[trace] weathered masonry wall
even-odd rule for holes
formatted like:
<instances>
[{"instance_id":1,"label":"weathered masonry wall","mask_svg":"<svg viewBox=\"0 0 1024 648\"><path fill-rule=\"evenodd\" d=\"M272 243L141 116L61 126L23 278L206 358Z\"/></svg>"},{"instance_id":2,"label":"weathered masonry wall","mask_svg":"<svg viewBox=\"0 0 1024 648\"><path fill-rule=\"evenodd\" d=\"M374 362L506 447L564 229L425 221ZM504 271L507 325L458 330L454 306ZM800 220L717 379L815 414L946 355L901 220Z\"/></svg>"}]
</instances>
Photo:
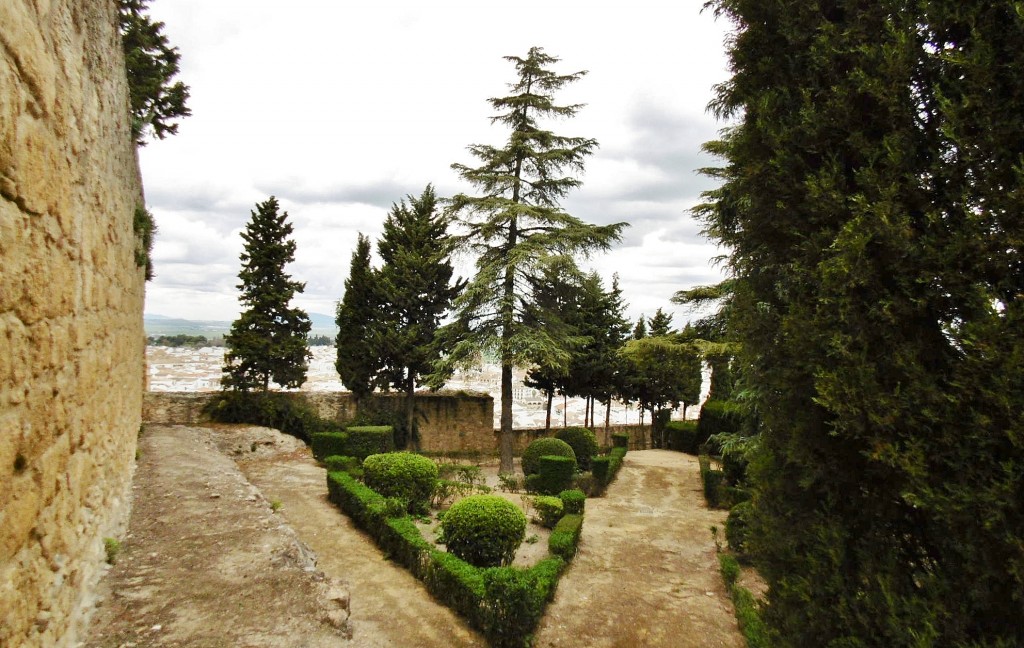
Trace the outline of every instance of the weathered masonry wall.
<instances>
[{"instance_id":1,"label":"weathered masonry wall","mask_svg":"<svg viewBox=\"0 0 1024 648\"><path fill-rule=\"evenodd\" d=\"M420 393L416 394L420 449L425 452L496 453L498 449L497 435L493 431L493 399L488 395L444 391L436 393ZM203 421L202 409L210 401L218 398L218 393L202 392L146 392L142 416L147 423L175 424L189 424ZM343 422L352 419L356 413L355 402L350 392L291 392L292 397L302 399L314 407L322 418ZM401 410L403 404L401 394L374 394L374 408Z\"/></svg>"},{"instance_id":2,"label":"weathered masonry wall","mask_svg":"<svg viewBox=\"0 0 1024 648\"><path fill-rule=\"evenodd\" d=\"M134 147L129 131L127 91L113 0L1 0L0 5L0 618L0 647L74 645L90 608L92 592L104 565L103 537L117 537L127 519L143 383L143 271L134 260L133 212L141 193Z\"/></svg>"},{"instance_id":3,"label":"weathered masonry wall","mask_svg":"<svg viewBox=\"0 0 1024 648\"><path fill-rule=\"evenodd\" d=\"M417 409L422 451L431 453L496 454L500 451L498 433L493 428L493 399L490 395L461 392L440 392L436 393L417 393ZM208 392L147 392L144 397L143 418L146 423L173 424L192 424L204 422L203 408L219 394ZM356 415L355 401L349 392L292 392L293 397L302 399L314 407L322 418L343 422L352 419ZM607 446L611 445L610 434L629 434L631 450L650 448L650 425L612 425L606 434L602 425L594 429L600 444ZM543 428L514 429L516 453L521 453L531 441L546 434ZM399 410L403 407L402 396L397 394L375 394L374 407ZM558 428L553 428L549 434L554 434Z\"/></svg>"}]
</instances>

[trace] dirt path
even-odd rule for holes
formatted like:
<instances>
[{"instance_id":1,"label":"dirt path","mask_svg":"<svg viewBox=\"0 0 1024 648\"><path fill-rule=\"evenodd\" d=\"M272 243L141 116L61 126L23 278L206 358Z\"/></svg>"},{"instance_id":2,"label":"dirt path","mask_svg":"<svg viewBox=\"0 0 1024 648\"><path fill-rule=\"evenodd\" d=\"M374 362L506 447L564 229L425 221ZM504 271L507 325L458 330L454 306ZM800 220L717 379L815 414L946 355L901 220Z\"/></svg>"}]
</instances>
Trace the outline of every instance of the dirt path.
<instances>
[{"instance_id":1,"label":"dirt path","mask_svg":"<svg viewBox=\"0 0 1024 648\"><path fill-rule=\"evenodd\" d=\"M455 613L432 598L421 583L402 567L386 560L371 538L359 530L327 499L325 470L317 466L308 449L303 446L292 451L252 451L253 443L259 444L257 428L247 435L245 431L226 429L216 436L222 449L235 456L239 466L252 484L259 488L267 499L281 502L280 513L318 557L318 567L331 576L346 580L351 594L351 624L353 632L353 645L363 647L407 647L436 648L486 646L486 642Z\"/></svg>"},{"instance_id":2,"label":"dirt path","mask_svg":"<svg viewBox=\"0 0 1024 648\"><path fill-rule=\"evenodd\" d=\"M133 485L133 510L128 532L114 566L101 583L101 602L95 613L84 646L105 648L138 647L169 647L324 648L345 644L347 592L316 569L310 554L264 498L244 478L233 461L218 451L207 430L180 426L148 426L139 442L139 459Z\"/></svg>"},{"instance_id":3,"label":"dirt path","mask_svg":"<svg viewBox=\"0 0 1024 648\"><path fill-rule=\"evenodd\" d=\"M624 465L605 497L587 499L584 528L579 552L558 586L557 594L540 626L536 643L539 648L581 646L594 648L670 646L674 648L742 648L746 645L737 628L731 605L720 576L710 526L723 527L726 513L705 508L696 457L663 450L629 452Z\"/></svg>"}]
</instances>

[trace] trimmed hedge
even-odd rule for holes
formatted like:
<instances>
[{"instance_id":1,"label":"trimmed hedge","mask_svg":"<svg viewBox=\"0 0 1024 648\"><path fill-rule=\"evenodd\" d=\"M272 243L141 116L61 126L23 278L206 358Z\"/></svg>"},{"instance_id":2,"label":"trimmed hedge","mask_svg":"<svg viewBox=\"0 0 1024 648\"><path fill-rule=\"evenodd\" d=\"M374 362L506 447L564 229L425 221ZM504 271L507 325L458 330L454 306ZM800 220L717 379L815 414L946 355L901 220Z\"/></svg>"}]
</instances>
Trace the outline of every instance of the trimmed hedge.
<instances>
[{"instance_id":1,"label":"trimmed hedge","mask_svg":"<svg viewBox=\"0 0 1024 648\"><path fill-rule=\"evenodd\" d=\"M720 572L732 599L739 628L745 639L749 648L770 648L775 645L765 624L761 618L760 607L750 591L738 584L737 580L740 574L740 567L735 558L727 554L719 554Z\"/></svg>"},{"instance_id":2,"label":"trimmed hedge","mask_svg":"<svg viewBox=\"0 0 1024 648\"><path fill-rule=\"evenodd\" d=\"M586 496L582 490L576 489L561 491L558 496L563 504L563 509L565 514L578 514L582 515L584 513Z\"/></svg>"},{"instance_id":3,"label":"trimmed hedge","mask_svg":"<svg viewBox=\"0 0 1024 648\"><path fill-rule=\"evenodd\" d=\"M595 457L592 467L592 473L603 489L615 479L622 464L627 451L623 446L616 446L611 449L608 455Z\"/></svg>"},{"instance_id":4,"label":"trimmed hedge","mask_svg":"<svg viewBox=\"0 0 1024 648\"><path fill-rule=\"evenodd\" d=\"M348 437L347 446L347 454L363 459L371 455L386 453L394 450L393 441L393 432L391 426L353 426L344 429Z\"/></svg>"},{"instance_id":5,"label":"trimmed hedge","mask_svg":"<svg viewBox=\"0 0 1024 648\"><path fill-rule=\"evenodd\" d=\"M726 400L712 400L705 401L701 409L698 424L697 433L703 445L712 435L727 433L738 433L742 429L744 413L742 405L736 401Z\"/></svg>"},{"instance_id":6,"label":"trimmed hedge","mask_svg":"<svg viewBox=\"0 0 1024 648\"><path fill-rule=\"evenodd\" d=\"M612 434L611 436L613 443L613 447L618 447L623 448L628 450L629 444L629 434Z\"/></svg>"},{"instance_id":7,"label":"trimmed hedge","mask_svg":"<svg viewBox=\"0 0 1024 648\"><path fill-rule=\"evenodd\" d=\"M349 456L347 442L348 438L347 434L343 432L334 431L313 434L311 440L311 447L314 457L321 461L325 458L331 456Z\"/></svg>"},{"instance_id":8,"label":"trimmed hedge","mask_svg":"<svg viewBox=\"0 0 1024 648\"><path fill-rule=\"evenodd\" d=\"M532 503L537 512L542 525L549 529L554 527L563 515L564 507L562 500L558 497L542 495L534 498Z\"/></svg>"},{"instance_id":9,"label":"trimmed hedge","mask_svg":"<svg viewBox=\"0 0 1024 648\"><path fill-rule=\"evenodd\" d=\"M555 437L567 443L573 450L578 469L582 471L589 471L592 458L598 454L599 448L596 436L591 430L583 427L567 427L556 432Z\"/></svg>"},{"instance_id":10,"label":"trimmed hedge","mask_svg":"<svg viewBox=\"0 0 1024 648\"><path fill-rule=\"evenodd\" d=\"M665 430L668 441L668 449L695 455L699 453L700 446L707 441L707 437L703 437L698 431L698 423L695 421L671 421L666 424Z\"/></svg>"},{"instance_id":11,"label":"trimmed hedge","mask_svg":"<svg viewBox=\"0 0 1024 648\"><path fill-rule=\"evenodd\" d=\"M540 468L536 486L538 492L545 495L556 495L571 486L577 467L575 459L571 457L546 455L541 457L539 463Z\"/></svg>"},{"instance_id":12,"label":"trimmed hedge","mask_svg":"<svg viewBox=\"0 0 1024 648\"><path fill-rule=\"evenodd\" d=\"M395 497L408 501L408 511L421 514L427 512L437 483L438 467L431 459L407 451L369 455L363 462L364 477L366 485L386 497Z\"/></svg>"},{"instance_id":13,"label":"trimmed hedge","mask_svg":"<svg viewBox=\"0 0 1024 648\"><path fill-rule=\"evenodd\" d=\"M527 521L525 516L517 506L501 497L493 495L473 495L458 501L449 508L440 522L443 538L449 552L471 564L481 567L508 565L514 559L515 553L524 538Z\"/></svg>"},{"instance_id":14,"label":"trimmed hedge","mask_svg":"<svg viewBox=\"0 0 1024 648\"><path fill-rule=\"evenodd\" d=\"M548 548L550 553L560 557L567 561L571 560L576 553L584 517L580 514L568 514L563 516L555 526L549 538Z\"/></svg>"},{"instance_id":15,"label":"trimmed hedge","mask_svg":"<svg viewBox=\"0 0 1024 648\"><path fill-rule=\"evenodd\" d=\"M492 646L500 648L526 648L547 604L553 598L559 577L567 562L558 555L545 559L528 569L509 567L477 568L454 555L434 548L424 539L410 518L389 516L386 499L343 472L328 472L327 482L330 498L362 528L371 534L385 553L423 581L431 595L466 618L470 624L484 634Z\"/></svg>"},{"instance_id":16,"label":"trimmed hedge","mask_svg":"<svg viewBox=\"0 0 1024 648\"><path fill-rule=\"evenodd\" d=\"M522 456L521 462L523 473L527 476L539 474L540 470L540 457L545 456L557 456L570 457L576 462L576 456L571 446L564 441L551 437L544 437L535 440L528 445Z\"/></svg>"},{"instance_id":17,"label":"trimmed hedge","mask_svg":"<svg viewBox=\"0 0 1024 648\"><path fill-rule=\"evenodd\" d=\"M214 421L225 423L245 423L273 428L309 443L315 433L337 429L337 424L319 417L316 410L305 399L301 394L283 392L243 392L226 390L221 392L219 397L208 402L203 408L203 413L207 415Z\"/></svg>"},{"instance_id":18,"label":"trimmed hedge","mask_svg":"<svg viewBox=\"0 0 1024 648\"><path fill-rule=\"evenodd\" d=\"M747 543L749 535L750 518L752 514L752 502L744 501L735 505L731 508L725 524L725 532L728 545L730 549L740 561L745 561L747 557Z\"/></svg>"},{"instance_id":19,"label":"trimmed hedge","mask_svg":"<svg viewBox=\"0 0 1024 648\"><path fill-rule=\"evenodd\" d=\"M338 471L345 472L357 478L362 478L363 474L361 463L357 458L348 456L335 455L331 455L324 458L323 462L326 468L330 472Z\"/></svg>"}]
</instances>

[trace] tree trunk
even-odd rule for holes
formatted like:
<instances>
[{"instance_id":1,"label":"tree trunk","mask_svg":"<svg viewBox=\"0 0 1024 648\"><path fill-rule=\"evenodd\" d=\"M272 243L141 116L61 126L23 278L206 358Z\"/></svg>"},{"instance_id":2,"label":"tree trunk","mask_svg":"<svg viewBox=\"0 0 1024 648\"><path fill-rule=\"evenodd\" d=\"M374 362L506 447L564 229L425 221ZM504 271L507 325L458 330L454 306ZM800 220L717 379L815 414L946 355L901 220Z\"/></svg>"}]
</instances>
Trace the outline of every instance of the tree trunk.
<instances>
[{"instance_id":1,"label":"tree trunk","mask_svg":"<svg viewBox=\"0 0 1024 648\"><path fill-rule=\"evenodd\" d=\"M513 451L512 400L513 387L512 382L513 369L510 363L502 363L501 394L500 435L500 461L499 472L505 474L511 474L513 470Z\"/></svg>"},{"instance_id":2,"label":"tree trunk","mask_svg":"<svg viewBox=\"0 0 1024 648\"><path fill-rule=\"evenodd\" d=\"M584 408L585 409L584 416L584 427L589 427L590 400L589 396L585 397Z\"/></svg>"},{"instance_id":3,"label":"tree trunk","mask_svg":"<svg viewBox=\"0 0 1024 648\"><path fill-rule=\"evenodd\" d=\"M415 382L414 377L410 371L407 379L406 390L405 414L406 424L406 447L412 447L416 452L420 450L419 438L415 433Z\"/></svg>"},{"instance_id":4,"label":"tree trunk","mask_svg":"<svg viewBox=\"0 0 1024 648\"><path fill-rule=\"evenodd\" d=\"M551 424L551 415L554 391L550 389L547 393L546 423L545 426L545 435L550 434Z\"/></svg>"},{"instance_id":5,"label":"tree trunk","mask_svg":"<svg viewBox=\"0 0 1024 648\"><path fill-rule=\"evenodd\" d=\"M610 396L606 404L606 412L604 430L605 444L607 445L609 441L610 429L611 398L611 397Z\"/></svg>"},{"instance_id":6,"label":"tree trunk","mask_svg":"<svg viewBox=\"0 0 1024 648\"><path fill-rule=\"evenodd\" d=\"M563 428L567 427L567 395L563 395Z\"/></svg>"}]
</instances>

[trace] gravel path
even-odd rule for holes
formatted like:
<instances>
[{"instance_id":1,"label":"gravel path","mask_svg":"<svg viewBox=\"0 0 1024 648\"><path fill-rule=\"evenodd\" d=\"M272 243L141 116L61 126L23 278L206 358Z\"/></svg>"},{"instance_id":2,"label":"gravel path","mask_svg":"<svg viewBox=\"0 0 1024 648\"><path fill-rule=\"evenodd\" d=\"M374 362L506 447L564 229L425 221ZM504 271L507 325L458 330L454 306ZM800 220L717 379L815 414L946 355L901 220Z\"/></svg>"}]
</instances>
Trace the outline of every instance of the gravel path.
<instances>
[{"instance_id":1,"label":"gravel path","mask_svg":"<svg viewBox=\"0 0 1024 648\"><path fill-rule=\"evenodd\" d=\"M558 591L541 624L535 645L541 648L579 646L594 648L657 646L680 648L744 648L745 644L736 625L732 606L721 579L710 527L715 525L722 533L726 512L707 509L704 502L696 457L663 450L630 451L617 478L604 498L588 498L580 550L559 585Z\"/></svg>"}]
</instances>

